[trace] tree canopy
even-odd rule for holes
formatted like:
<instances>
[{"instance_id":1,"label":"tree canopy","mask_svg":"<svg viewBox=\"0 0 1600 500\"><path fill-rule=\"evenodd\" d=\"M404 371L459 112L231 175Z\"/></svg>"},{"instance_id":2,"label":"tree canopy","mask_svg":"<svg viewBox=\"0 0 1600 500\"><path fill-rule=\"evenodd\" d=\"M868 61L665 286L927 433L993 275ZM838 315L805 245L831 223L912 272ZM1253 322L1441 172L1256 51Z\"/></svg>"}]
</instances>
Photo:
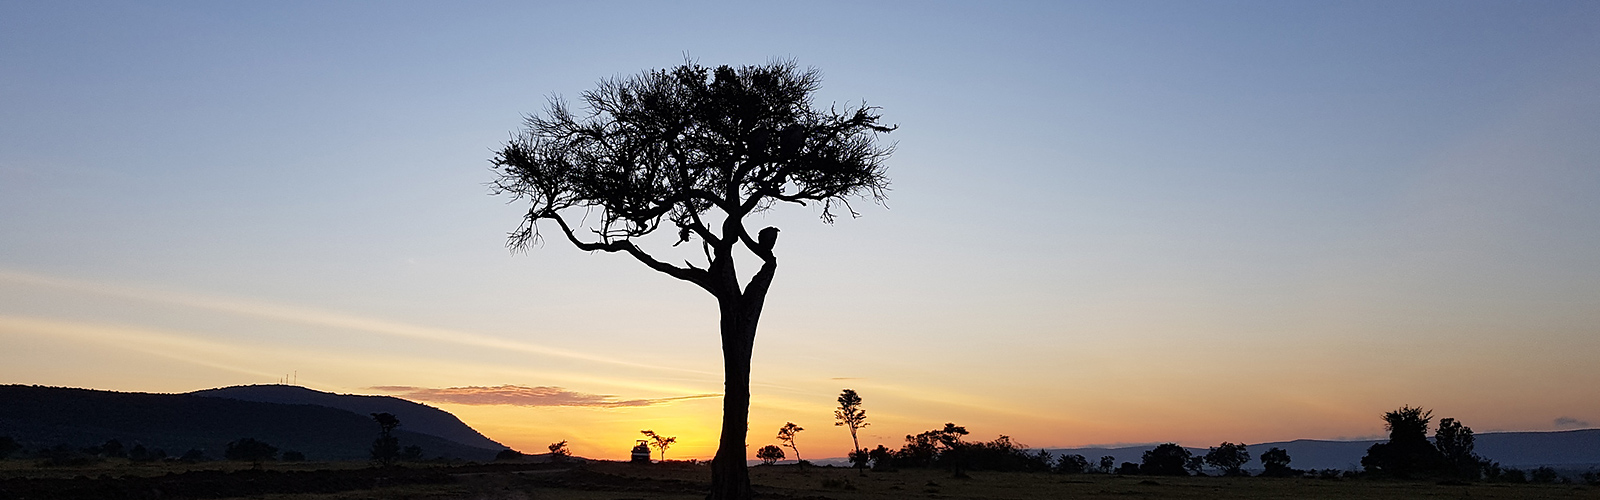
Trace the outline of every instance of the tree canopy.
<instances>
[{"instance_id":1,"label":"tree canopy","mask_svg":"<svg viewBox=\"0 0 1600 500\"><path fill-rule=\"evenodd\" d=\"M895 129L881 124L875 107L812 108L811 94L820 88L820 72L798 69L794 62L782 61L759 66L709 68L690 63L670 70L650 71L634 77L602 80L598 88L581 94L587 111L577 114L561 99L552 99L545 114L527 116L525 129L491 160L499 176L492 184L495 192L530 202L522 224L511 235L509 245L518 249L540 240L539 220L555 221L566 238L585 251L626 252L652 268L699 285L715 294L727 292L707 269L659 262L629 241L656 231L665 222L676 229L678 243L701 240L711 266L740 243L763 260L772 260L772 237L751 235L742 224L744 216L771 208L776 202L819 203L821 220L831 223L841 207L854 216L849 200L858 197L882 199L889 184L883 162L894 148L877 144L876 135ZM573 207L598 212L584 239L562 214Z\"/></svg>"}]
</instances>

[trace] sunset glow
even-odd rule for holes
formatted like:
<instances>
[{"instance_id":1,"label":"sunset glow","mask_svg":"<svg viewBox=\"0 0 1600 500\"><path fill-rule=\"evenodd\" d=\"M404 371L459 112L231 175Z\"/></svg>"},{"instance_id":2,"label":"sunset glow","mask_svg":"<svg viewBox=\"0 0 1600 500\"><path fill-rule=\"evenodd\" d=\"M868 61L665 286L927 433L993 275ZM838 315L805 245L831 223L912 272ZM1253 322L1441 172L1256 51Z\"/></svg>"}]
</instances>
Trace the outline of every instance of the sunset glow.
<instances>
[{"instance_id":1,"label":"sunset glow","mask_svg":"<svg viewBox=\"0 0 1600 500\"><path fill-rule=\"evenodd\" d=\"M832 417L842 388L859 391L870 420L861 444L897 448L906 436L955 422L985 441L1004 434L1031 447L1369 438L1384 433L1380 413L1410 403L1484 431L1589 428L1600 418L1600 68L1600 2L1085 3L925 4L720 5L332 4L10 2L0 6L0 338L0 383L169 393L245 384L291 383L326 392L397 396L447 410L495 441L531 454L564 439L578 456L623 460L644 428L678 438L667 458L708 460L716 450L724 387L715 300L622 255L584 252L553 236L522 253L505 247L525 208L489 195L487 157L552 96L576 97L600 79L683 63L756 64L783 57L823 71L822 103L877 106L894 131L887 204L852 204L861 217L818 222L818 207L783 205L752 217L782 230L777 276L755 342L749 445L751 458L788 421L806 428L797 439L806 459L844 457L851 437ZM674 259L698 256L668 236L646 241Z\"/></svg>"}]
</instances>

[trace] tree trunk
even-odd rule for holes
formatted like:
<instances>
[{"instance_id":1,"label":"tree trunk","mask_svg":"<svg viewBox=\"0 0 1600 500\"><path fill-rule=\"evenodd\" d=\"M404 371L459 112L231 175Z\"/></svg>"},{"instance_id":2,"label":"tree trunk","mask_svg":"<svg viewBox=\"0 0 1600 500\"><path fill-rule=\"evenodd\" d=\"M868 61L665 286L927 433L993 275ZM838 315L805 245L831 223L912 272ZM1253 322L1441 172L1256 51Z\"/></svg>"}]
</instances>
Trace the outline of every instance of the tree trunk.
<instances>
[{"instance_id":1,"label":"tree trunk","mask_svg":"<svg viewBox=\"0 0 1600 500\"><path fill-rule=\"evenodd\" d=\"M712 484L708 500L746 500L752 498L752 494L746 462L746 455L750 392L750 369L756 328L764 295L764 289L761 297L745 297L719 298L721 313L721 332L725 370L725 390L723 416L719 447L712 464Z\"/></svg>"}]
</instances>

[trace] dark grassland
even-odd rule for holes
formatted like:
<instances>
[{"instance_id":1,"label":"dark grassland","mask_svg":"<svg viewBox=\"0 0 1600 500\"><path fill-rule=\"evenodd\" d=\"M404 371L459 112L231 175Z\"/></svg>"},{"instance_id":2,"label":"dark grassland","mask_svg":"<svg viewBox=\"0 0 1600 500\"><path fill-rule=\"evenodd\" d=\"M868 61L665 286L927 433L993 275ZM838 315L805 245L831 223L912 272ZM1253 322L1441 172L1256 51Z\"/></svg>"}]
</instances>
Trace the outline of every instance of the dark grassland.
<instances>
[{"instance_id":1,"label":"dark grassland","mask_svg":"<svg viewBox=\"0 0 1600 500\"><path fill-rule=\"evenodd\" d=\"M356 462L268 463L258 472L245 463L229 462L137 464L115 459L80 467L39 467L31 460L0 460L0 499L82 499L229 498L331 500L339 499L490 500L551 499L608 500L631 499L702 499L709 487L709 469L704 465L677 463L643 465L596 461L573 467L550 464L439 464L380 469ZM1356 479L1308 479L1078 475L970 471L963 480L946 471L914 469L862 474L853 469L782 466L751 468L752 481L759 498L799 500L930 498L980 499L1131 498L1275 498L1382 499L1444 498L1501 499L1550 498L1600 499L1600 488L1584 485L1472 484Z\"/></svg>"}]
</instances>

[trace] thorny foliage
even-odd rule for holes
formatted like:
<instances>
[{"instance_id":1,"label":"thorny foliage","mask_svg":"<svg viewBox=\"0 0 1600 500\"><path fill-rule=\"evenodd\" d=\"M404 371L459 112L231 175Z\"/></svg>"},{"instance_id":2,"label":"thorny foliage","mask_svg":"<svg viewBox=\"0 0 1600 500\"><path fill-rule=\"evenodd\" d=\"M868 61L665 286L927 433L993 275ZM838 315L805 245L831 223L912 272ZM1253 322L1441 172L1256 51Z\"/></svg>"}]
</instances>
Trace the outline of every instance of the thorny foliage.
<instances>
[{"instance_id":1,"label":"thorny foliage","mask_svg":"<svg viewBox=\"0 0 1600 500\"><path fill-rule=\"evenodd\" d=\"M777 61L761 66L707 68L691 62L669 70L655 70L631 77L608 79L581 95L585 112L574 112L562 99L552 98L544 114L526 116L526 127L491 160L497 177L491 184L492 192L531 202L522 222L510 235L508 246L520 250L539 241L538 221L554 220L570 240L585 250L625 251L645 261L629 240L654 232L665 222L676 229L679 244L699 239L713 264L741 241L761 259L770 261L771 240L759 244L743 227L744 216L771 208L776 202L819 203L821 220L831 224L840 208L855 216L849 199L863 196L881 202L889 184L884 163L894 147L877 144L877 135L895 130L882 124L874 106L812 108L812 94L820 88L820 75L815 69L799 70L793 61ZM568 209L583 209L590 240L582 241L561 214Z\"/></svg>"}]
</instances>

